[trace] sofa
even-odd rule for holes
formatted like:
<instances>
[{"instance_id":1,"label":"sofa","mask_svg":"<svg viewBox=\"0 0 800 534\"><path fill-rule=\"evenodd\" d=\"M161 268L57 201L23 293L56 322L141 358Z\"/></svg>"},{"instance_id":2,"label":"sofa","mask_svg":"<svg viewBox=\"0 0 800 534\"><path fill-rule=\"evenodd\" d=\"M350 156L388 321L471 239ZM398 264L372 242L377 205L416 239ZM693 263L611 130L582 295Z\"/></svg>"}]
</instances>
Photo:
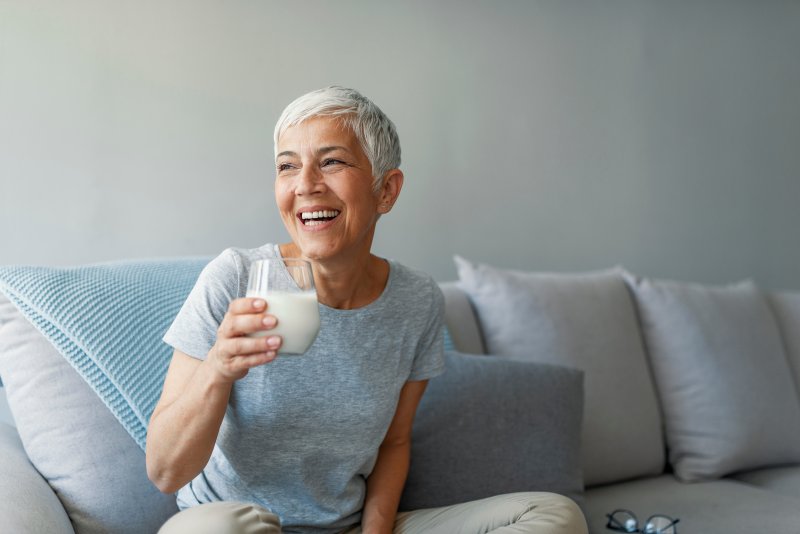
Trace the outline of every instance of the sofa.
<instances>
[{"instance_id":1,"label":"sofa","mask_svg":"<svg viewBox=\"0 0 800 534\"><path fill-rule=\"evenodd\" d=\"M448 368L444 375L431 380L415 421L411 468L400 509L434 506L505 492L542 490L567 494L581 505L592 533L606 532L607 513L628 509L642 521L657 513L676 519L678 533L800 533L800 292L760 290L751 280L720 286L646 278L620 268L580 273L549 273L505 269L456 258L459 280L441 284L446 304L445 344ZM146 262L123 262L66 268L12 266L0 269L0 375L16 425L0 424L0 531L18 533L153 533L176 509L174 496L159 493L146 478L143 453L146 425L170 354L159 339L208 258Z\"/></svg>"}]
</instances>

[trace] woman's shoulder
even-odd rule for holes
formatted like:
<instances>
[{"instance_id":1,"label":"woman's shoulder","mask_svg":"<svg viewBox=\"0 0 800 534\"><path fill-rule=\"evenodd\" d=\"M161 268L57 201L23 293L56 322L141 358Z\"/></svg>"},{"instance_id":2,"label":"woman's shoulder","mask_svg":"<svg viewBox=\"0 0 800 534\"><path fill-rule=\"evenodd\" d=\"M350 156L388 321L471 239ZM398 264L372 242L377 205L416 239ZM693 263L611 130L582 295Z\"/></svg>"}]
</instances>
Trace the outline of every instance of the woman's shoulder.
<instances>
[{"instance_id":1,"label":"woman's shoulder","mask_svg":"<svg viewBox=\"0 0 800 534\"><path fill-rule=\"evenodd\" d=\"M410 267L393 260L388 260L390 264L391 268L390 278L391 288L396 295L419 301L432 300L436 302L443 302L443 296L440 288L437 282L427 273L421 270Z\"/></svg>"},{"instance_id":2,"label":"woman's shoulder","mask_svg":"<svg viewBox=\"0 0 800 534\"><path fill-rule=\"evenodd\" d=\"M209 262L204 269L202 277L206 280L212 280L214 279L228 281L233 279L246 280L250 265L253 261L273 257L276 255L277 246L273 244L267 244L254 248L232 247L226 248Z\"/></svg>"},{"instance_id":3,"label":"woman's shoulder","mask_svg":"<svg viewBox=\"0 0 800 534\"><path fill-rule=\"evenodd\" d=\"M246 269L253 261L270 258L279 257L278 245L272 243L268 243L261 246L254 248L234 247L230 247L224 250L218 257L223 259L223 261L233 262Z\"/></svg>"}]
</instances>

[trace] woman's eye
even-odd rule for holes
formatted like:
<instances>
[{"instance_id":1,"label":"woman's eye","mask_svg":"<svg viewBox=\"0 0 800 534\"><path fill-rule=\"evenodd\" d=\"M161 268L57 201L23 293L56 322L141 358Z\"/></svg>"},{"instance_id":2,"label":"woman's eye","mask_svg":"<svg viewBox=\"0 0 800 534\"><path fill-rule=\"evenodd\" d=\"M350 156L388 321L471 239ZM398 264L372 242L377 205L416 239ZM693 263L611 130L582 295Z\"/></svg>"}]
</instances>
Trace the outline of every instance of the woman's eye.
<instances>
[{"instance_id":1,"label":"woman's eye","mask_svg":"<svg viewBox=\"0 0 800 534\"><path fill-rule=\"evenodd\" d=\"M326 166L338 164L344 164L344 162L340 160L331 158L330 158L323 161L323 166Z\"/></svg>"},{"instance_id":2,"label":"woman's eye","mask_svg":"<svg viewBox=\"0 0 800 534\"><path fill-rule=\"evenodd\" d=\"M277 171L279 172L287 170L291 168L291 165L287 163L284 163L277 165Z\"/></svg>"}]
</instances>

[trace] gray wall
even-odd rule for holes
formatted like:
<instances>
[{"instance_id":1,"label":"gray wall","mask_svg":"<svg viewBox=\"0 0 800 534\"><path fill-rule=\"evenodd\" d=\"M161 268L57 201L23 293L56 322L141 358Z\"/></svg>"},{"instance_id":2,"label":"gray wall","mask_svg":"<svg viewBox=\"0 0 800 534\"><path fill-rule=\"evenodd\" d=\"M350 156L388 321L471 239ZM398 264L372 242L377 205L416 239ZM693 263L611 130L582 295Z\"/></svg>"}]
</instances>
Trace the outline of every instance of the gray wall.
<instances>
[{"instance_id":1,"label":"gray wall","mask_svg":"<svg viewBox=\"0 0 800 534\"><path fill-rule=\"evenodd\" d=\"M395 119L403 142L406 185L396 210L380 222L376 251L429 271L440 280L455 278L452 254L508 267L542 270L584 270L622 264L640 274L706 282L727 282L751 275L765 287L800 288L800 105L800 1L685 0L414 2L210 2L0 1L0 263L70 264L123 258L215 254L227 246L254 246L286 237L273 205L272 127L284 105L303 92L334 82L359 88Z\"/></svg>"}]
</instances>

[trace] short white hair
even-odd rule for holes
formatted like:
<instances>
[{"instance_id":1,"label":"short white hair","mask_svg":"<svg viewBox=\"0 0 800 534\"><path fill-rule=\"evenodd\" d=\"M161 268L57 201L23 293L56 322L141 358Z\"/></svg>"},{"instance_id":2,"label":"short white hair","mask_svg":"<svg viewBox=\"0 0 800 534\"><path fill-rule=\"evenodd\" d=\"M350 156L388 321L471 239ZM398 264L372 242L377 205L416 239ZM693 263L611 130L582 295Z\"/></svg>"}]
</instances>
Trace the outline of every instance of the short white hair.
<instances>
[{"instance_id":1,"label":"short white hair","mask_svg":"<svg viewBox=\"0 0 800 534\"><path fill-rule=\"evenodd\" d=\"M313 117L324 116L334 116L340 118L343 125L351 129L358 139L365 154L371 163L375 191L379 190L388 171L399 167L401 162L401 152L399 140L394 124L374 103L355 90L333 85L307 93L295 100L286 107L277 122L274 131L274 150L277 158L279 138L287 129Z\"/></svg>"}]
</instances>

